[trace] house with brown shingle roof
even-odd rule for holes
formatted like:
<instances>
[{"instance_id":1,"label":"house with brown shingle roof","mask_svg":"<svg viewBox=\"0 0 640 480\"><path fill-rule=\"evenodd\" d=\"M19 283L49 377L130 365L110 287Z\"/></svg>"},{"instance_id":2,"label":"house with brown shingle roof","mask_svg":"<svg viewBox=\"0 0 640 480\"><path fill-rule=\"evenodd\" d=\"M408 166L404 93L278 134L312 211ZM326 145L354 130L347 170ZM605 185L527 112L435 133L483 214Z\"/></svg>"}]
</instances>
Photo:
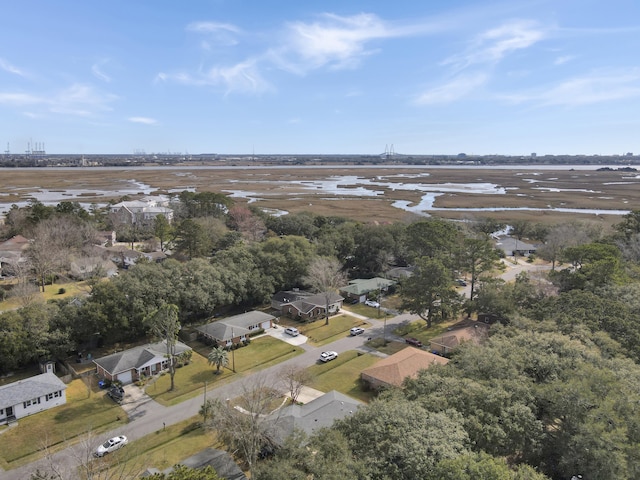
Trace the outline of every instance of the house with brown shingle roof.
<instances>
[{"instance_id":1,"label":"house with brown shingle roof","mask_svg":"<svg viewBox=\"0 0 640 480\"><path fill-rule=\"evenodd\" d=\"M371 388L376 389L393 386L397 387L401 386L406 377L415 378L421 370L427 369L434 365L446 365L449 360L441 356L412 347L408 347L380 361L361 372L361 377Z\"/></svg>"},{"instance_id":2,"label":"house with brown shingle roof","mask_svg":"<svg viewBox=\"0 0 640 480\"><path fill-rule=\"evenodd\" d=\"M474 344L481 344L488 336L489 325L479 322L473 322L473 324L466 327L453 330L439 336L435 337L430 340L430 351L442 355L446 355L452 352L462 344L466 342L470 342Z\"/></svg>"},{"instance_id":3,"label":"house with brown shingle roof","mask_svg":"<svg viewBox=\"0 0 640 480\"><path fill-rule=\"evenodd\" d=\"M2 275L2 267L16 265L20 262L24 261L25 257L25 251L30 245L31 241L21 235L17 235L3 242L0 242L0 275Z\"/></svg>"}]
</instances>

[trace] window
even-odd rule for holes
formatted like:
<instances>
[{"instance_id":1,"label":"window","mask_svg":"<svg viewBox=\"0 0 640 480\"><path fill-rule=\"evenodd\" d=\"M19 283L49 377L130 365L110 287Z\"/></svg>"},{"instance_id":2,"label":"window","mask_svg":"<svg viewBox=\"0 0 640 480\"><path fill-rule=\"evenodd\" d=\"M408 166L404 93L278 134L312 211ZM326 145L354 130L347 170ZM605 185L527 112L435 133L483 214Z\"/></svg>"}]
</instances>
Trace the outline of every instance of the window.
<instances>
[{"instance_id":1,"label":"window","mask_svg":"<svg viewBox=\"0 0 640 480\"><path fill-rule=\"evenodd\" d=\"M4 410L2 409L0 409L0 416L3 416L4 414Z\"/></svg>"},{"instance_id":2,"label":"window","mask_svg":"<svg viewBox=\"0 0 640 480\"><path fill-rule=\"evenodd\" d=\"M46 401L48 401L52 399L53 397L53 393L50 393L46 395Z\"/></svg>"},{"instance_id":3,"label":"window","mask_svg":"<svg viewBox=\"0 0 640 480\"><path fill-rule=\"evenodd\" d=\"M56 398L61 396L61 391L57 391L55 392L54 393L54 397L56 397Z\"/></svg>"},{"instance_id":4,"label":"window","mask_svg":"<svg viewBox=\"0 0 640 480\"><path fill-rule=\"evenodd\" d=\"M23 403L23 408L25 408L25 409L31 405L31 401L29 400L24 402Z\"/></svg>"}]
</instances>

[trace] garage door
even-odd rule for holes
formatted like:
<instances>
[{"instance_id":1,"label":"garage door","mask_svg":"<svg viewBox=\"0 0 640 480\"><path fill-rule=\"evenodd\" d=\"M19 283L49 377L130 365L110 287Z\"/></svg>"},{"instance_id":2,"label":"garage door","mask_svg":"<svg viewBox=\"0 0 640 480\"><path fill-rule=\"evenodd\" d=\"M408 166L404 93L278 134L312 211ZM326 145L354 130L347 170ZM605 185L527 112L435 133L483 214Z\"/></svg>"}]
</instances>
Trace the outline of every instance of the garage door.
<instances>
[{"instance_id":1,"label":"garage door","mask_svg":"<svg viewBox=\"0 0 640 480\"><path fill-rule=\"evenodd\" d=\"M131 371L123 372L117 375L117 380L121 381L123 384L127 384L132 383L132 371L130 370Z\"/></svg>"}]
</instances>

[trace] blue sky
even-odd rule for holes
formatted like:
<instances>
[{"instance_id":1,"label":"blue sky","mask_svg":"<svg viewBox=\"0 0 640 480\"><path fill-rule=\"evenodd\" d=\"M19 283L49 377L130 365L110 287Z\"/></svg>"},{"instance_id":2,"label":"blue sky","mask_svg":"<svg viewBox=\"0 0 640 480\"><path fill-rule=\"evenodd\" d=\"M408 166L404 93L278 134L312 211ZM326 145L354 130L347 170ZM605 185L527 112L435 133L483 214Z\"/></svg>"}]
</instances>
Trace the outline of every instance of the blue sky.
<instances>
[{"instance_id":1,"label":"blue sky","mask_svg":"<svg viewBox=\"0 0 640 480\"><path fill-rule=\"evenodd\" d=\"M4 3L0 11L0 152L9 147L14 154L43 143L48 153L132 153L137 150L150 152L292 154L378 154L391 147L402 154L609 154L640 153L640 3L636 0L545 0L520 1L406 0L385 1L165 0L110 0L105 2L25 0Z\"/></svg>"}]
</instances>

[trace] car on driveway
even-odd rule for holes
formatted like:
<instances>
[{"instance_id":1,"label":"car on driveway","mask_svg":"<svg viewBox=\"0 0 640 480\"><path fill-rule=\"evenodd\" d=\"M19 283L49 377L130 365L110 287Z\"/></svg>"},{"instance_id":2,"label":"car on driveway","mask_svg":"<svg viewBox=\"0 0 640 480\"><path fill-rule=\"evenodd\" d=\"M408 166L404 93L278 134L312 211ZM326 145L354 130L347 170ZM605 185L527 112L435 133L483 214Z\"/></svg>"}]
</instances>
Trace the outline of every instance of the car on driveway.
<instances>
[{"instance_id":1,"label":"car on driveway","mask_svg":"<svg viewBox=\"0 0 640 480\"><path fill-rule=\"evenodd\" d=\"M423 345L421 341L413 337L409 337L405 338L406 343L415 347L421 348Z\"/></svg>"},{"instance_id":2,"label":"car on driveway","mask_svg":"<svg viewBox=\"0 0 640 480\"><path fill-rule=\"evenodd\" d=\"M122 402L124 398L125 392L123 387L118 385L112 385L109 390L108 389L107 395L115 401L115 402L120 403Z\"/></svg>"},{"instance_id":3,"label":"car on driveway","mask_svg":"<svg viewBox=\"0 0 640 480\"><path fill-rule=\"evenodd\" d=\"M325 363L329 361L334 360L338 356L337 352L333 351L325 351L327 352L322 352L320 356L320 361L324 362Z\"/></svg>"},{"instance_id":4,"label":"car on driveway","mask_svg":"<svg viewBox=\"0 0 640 480\"><path fill-rule=\"evenodd\" d=\"M367 300L363 303L365 303L365 305L375 308L379 308L380 307L380 303L376 301L371 300Z\"/></svg>"},{"instance_id":5,"label":"car on driveway","mask_svg":"<svg viewBox=\"0 0 640 480\"><path fill-rule=\"evenodd\" d=\"M461 279L457 279L456 282L459 286L465 287L467 286L467 282L465 280Z\"/></svg>"},{"instance_id":6,"label":"car on driveway","mask_svg":"<svg viewBox=\"0 0 640 480\"><path fill-rule=\"evenodd\" d=\"M350 335L352 336L356 336L361 334L364 333L365 330L363 328L359 327L354 327L350 329Z\"/></svg>"},{"instance_id":7,"label":"car on driveway","mask_svg":"<svg viewBox=\"0 0 640 480\"><path fill-rule=\"evenodd\" d=\"M299 332L297 328L292 327L288 327L283 331L287 334L294 337L299 335Z\"/></svg>"},{"instance_id":8,"label":"car on driveway","mask_svg":"<svg viewBox=\"0 0 640 480\"><path fill-rule=\"evenodd\" d=\"M113 452L123 447L128 444L128 440L126 436L122 435L115 437L111 438L98 447L94 453L95 457L101 457L108 453Z\"/></svg>"}]
</instances>

